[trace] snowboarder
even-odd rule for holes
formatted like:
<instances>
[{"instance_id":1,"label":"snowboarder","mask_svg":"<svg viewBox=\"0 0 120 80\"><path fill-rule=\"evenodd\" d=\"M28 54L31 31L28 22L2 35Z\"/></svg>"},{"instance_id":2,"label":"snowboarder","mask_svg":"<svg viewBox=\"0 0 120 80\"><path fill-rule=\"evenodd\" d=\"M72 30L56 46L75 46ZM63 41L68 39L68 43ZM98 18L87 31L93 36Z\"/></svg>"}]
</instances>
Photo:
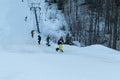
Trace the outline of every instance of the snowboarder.
<instances>
[{"instance_id":1,"label":"snowboarder","mask_svg":"<svg viewBox=\"0 0 120 80\"><path fill-rule=\"evenodd\" d=\"M50 38L49 34L46 38L46 43L47 41L46 45L49 46L50 46Z\"/></svg>"},{"instance_id":2,"label":"snowboarder","mask_svg":"<svg viewBox=\"0 0 120 80\"><path fill-rule=\"evenodd\" d=\"M31 35L33 39L34 37L35 30L31 30Z\"/></svg>"},{"instance_id":3,"label":"snowboarder","mask_svg":"<svg viewBox=\"0 0 120 80\"><path fill-rule=\"evenodd\" d=\"M41 36L39 34L38 36L38 44L40 45L41 40Z\"/></svg>"},{"instance_id":4,"label":"snowboarder","mask_svg":"<svg viewBox=\"0 0 120 80\"><path fill-rule=\"evenodd\" d=\"M58 48L56 48L56 51L61 50L59 51L63 52L63 46L62 45L64 42L62 35L61 37L58 41Z\"/></svg>"}]
</instances>

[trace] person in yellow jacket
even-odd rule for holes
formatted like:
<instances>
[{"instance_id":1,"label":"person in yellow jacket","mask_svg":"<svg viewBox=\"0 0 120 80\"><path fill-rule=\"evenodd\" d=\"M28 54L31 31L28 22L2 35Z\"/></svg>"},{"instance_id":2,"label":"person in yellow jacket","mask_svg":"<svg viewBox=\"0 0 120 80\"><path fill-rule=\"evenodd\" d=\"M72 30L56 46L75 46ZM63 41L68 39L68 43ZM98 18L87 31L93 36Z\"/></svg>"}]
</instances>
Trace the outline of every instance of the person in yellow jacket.
<instances>
[{"instance_id":1,"label":"person in yellow jacket","mask_svg":"<svg viewBox=\"0 0 120 80\"><path fill-rule=\"evenodd\" d=\"M59 44L58 46L59 50L63 52L63 48L62 44Z\"/></svg>"},{"instance_id":2,"label":"person in yellow jacket","mask_svg":"<svg viewBox=\"0 0 120 80\"><path fill-rule=\"evenodd\" d=\"M56 51L61 50L59 51L63 52L63 48L62 44L64 43L63 37L61 37L58 41L58 48L56 48Z\"/></svg>"}]
</instances>

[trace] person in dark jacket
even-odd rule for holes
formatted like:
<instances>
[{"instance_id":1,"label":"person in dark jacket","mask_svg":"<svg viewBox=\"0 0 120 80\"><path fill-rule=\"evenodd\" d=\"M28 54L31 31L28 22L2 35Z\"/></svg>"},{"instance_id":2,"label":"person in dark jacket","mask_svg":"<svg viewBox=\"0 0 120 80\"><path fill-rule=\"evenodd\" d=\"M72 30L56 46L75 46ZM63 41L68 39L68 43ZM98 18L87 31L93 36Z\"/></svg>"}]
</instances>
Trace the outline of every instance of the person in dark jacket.
<instances>
[{"instance_id":1,"label":"person in dark jacket","mask_svg":"<svg viewBox=\"0 0 120 80\"><path fill-rule=\"evenodd\" d=\"M59 51L63 52L63 48L62 44L64 43L63 37L61 37L58 41L58 48L56 48L56 51L61 50Z\"/></svg>"},{"instance_id":2,"label":"person in dark jacket","mask_svg":"<svg viewBox=\"0 0 120 80\"><path fill-rule=\"evenodd\" d=\"M34 38L34 36L35 30L31 30L31 37Z\"/></svg>"},{"instance_id":3,"label":"person in dark jacket","mask_svg":"<svg viewBox=\"0 0 120 80\"><path fill-rule=\"evenodd\" d=\"M38 36L38 44L40 45L41 40L41 36L39 34Z\"/></svg>"},{"instance_id":4,"label":"person in dark jacket","mask_svg":"<svg viewBox=\"0 0 120 80\"><path fill-rule=\"evenodd\" d=\"M46 38L46 43L47 41L46 45L49 46L50 46L50 38L49 34Z\"/></svg>"}]
</instances>

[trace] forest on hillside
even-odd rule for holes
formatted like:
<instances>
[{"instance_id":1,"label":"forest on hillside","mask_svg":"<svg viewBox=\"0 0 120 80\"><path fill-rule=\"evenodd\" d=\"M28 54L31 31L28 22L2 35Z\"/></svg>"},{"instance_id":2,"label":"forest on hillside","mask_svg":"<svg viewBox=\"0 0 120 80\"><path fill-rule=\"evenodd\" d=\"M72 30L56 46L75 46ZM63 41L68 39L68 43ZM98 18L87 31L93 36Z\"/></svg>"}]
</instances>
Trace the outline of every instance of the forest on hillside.
<instances>
[{"instance_id":1,"label":"forest on hillside","mask_svg":"<svg viewBox=\"0 0 120 80\"><path fill-rule=\"evenodd\" d=\"M81 46L86 46L94 44L101 44L114 49L120 50L120 13L120 0L46 0L46 2L52 3L56 3L58 5L58 9L63 11L62 12L64 13L65 17L66 20L69 27L69 33L67 34L66 41L67 44L71 44L72 41L78 41L83 45Z\"/></svg>"}]
</instances>

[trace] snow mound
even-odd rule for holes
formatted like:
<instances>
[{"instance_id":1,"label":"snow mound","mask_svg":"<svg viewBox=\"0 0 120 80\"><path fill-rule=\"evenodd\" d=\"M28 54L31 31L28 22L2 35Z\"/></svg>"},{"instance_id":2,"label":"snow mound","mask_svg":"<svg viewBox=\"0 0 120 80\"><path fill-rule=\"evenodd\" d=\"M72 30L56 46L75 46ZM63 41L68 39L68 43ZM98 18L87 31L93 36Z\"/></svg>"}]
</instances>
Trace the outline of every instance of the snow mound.
<instances>
[{"instance_id":1,"label":"snow mound","mask_svg":"<svg viewBox=\"0 0 120 80\"><path fill-rule=\"evenodd\" d=\"M88 48L90 51L94 51L96 53L104 53L111 54L116 53L120 53L119 51L112 49L102 45L97 44L95 45L87 46L86 49Z\"/></svg>"}]
</instances>

